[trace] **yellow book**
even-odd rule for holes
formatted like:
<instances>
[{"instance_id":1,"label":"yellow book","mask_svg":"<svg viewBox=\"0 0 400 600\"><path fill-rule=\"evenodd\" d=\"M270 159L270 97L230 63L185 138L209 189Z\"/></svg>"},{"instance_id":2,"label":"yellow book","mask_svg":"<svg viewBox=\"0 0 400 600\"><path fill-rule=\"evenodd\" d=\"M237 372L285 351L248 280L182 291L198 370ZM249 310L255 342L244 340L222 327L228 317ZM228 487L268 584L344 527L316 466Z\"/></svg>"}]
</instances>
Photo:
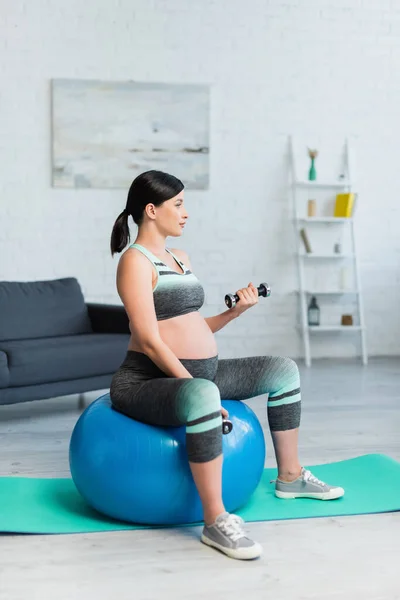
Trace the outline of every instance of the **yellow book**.
<instances>
[{"instance_id":1,"label":"yellow book","mask_svg":"<svg viewBox=\"0 0 400 600\"><path fill-rule=\"evenodd\" d=\"M353 193L340 193L342 194L337 194L336 199L334 213L334 217L348 218L352 216L353 206L354 206L355 194Z\"/></svg>"}]
</instances>

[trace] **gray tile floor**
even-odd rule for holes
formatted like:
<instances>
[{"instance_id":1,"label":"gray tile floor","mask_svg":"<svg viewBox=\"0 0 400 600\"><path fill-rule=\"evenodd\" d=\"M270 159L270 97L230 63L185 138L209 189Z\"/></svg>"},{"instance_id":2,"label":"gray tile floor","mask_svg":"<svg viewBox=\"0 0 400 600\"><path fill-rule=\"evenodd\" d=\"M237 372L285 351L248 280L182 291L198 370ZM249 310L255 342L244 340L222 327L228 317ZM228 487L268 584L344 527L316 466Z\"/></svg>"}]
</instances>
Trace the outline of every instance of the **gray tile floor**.
<instances>
[{"instance_id":1,"label":"gray tile floor","mask_svg":"<svg viewBox=\"0 0 400 600\"><path fill-rule=\"evenodd\" d=\"M357 595L362 599L385 600L400 599L400 513L378 515L284 521L248 524L247 529L264 546L264 557L258 561L247 563L230 560L198 543L199 529L121 532L55 536L20 536L6 535L0 537L0 600L41 599L52 596L58 600L85 599L108 600L113 596L135 600L227 598L242 599L245 594L249 599L267 598L295 600L316 599L353 599ZM367 368L354 361L316 361L311 369L300 366L302 377L303 411L300 441L301 463L310 465L344 459L371 452L382 452L400 461L400 358L372 359ZM45 477L68 477L68 446L70 434L79 415L75 396L0 408L0 475L19 475ZM260 397L248 402L267 428L264 398ZM269 432L265 429L268 447L267 466L275 466ZM86 399L91 402L98 394L88 394ZM371 472L371 486L375 476Z\"/></svg>"}]
</instances>

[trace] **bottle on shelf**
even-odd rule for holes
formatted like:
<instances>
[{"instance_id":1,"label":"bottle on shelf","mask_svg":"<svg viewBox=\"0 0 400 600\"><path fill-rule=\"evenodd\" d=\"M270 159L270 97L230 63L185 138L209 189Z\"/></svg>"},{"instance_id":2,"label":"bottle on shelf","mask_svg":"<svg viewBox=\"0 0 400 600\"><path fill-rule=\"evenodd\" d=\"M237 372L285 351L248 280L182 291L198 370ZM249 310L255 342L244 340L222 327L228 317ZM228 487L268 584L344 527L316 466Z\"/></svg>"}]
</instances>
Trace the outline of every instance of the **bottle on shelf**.
<instances>
[{"instance_id":1,"label":"bottle on shelf","mask_svg":"<svg viewBox=\"0 0 400 600\"><path fill-rule=\"evenodd\" d=\"M310 199L308 200L307 209L307 215L308 217L312 217L316 216L316 200L314 199Z\"/></svg>"},{"instance_id":2,"label":"bottle on shelf","mask_svg":"<svg viewBox=\"0 0 400 600\"><path fill-rule=\"evenodd\" d=\"M336 254L340 254L342 250L341 244L342 243L338 242L334 244L334 253Z\"/></svg>"},{"instance_id":3,"label":"bottle on shelf","mask_svg":"<svg viewBox=\"0 0 400 600\"><path fill-rule=\"evenodd\" d=\"M320 309L317 303L316 298L317 297L313 296L308 307L308 325L311 326L319 326L320 324Z\"/></svg>"}]
</instances>

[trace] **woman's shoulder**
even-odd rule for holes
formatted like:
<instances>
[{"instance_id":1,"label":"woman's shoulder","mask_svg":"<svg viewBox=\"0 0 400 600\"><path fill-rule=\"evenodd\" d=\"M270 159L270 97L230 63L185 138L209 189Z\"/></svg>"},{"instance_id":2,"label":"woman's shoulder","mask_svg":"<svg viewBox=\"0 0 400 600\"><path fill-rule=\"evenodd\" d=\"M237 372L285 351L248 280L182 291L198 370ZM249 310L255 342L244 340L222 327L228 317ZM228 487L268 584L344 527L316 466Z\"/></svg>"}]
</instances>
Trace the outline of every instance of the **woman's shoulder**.
<instances>
[{"instance_id":1,"label":"woman's shoulder","mask_svg":"<svg viewBox=\"0 0 400 600\"><path fill-rule=\"evenodd\" d=\"M118 270L123 270L126 268L132 268L133 266L137 267L141 266L150 270L152 269L152 265L148 258L145 254L135 247L129 246L123 253L120 258L118 266Z\"/></svg>"}]
</instances>

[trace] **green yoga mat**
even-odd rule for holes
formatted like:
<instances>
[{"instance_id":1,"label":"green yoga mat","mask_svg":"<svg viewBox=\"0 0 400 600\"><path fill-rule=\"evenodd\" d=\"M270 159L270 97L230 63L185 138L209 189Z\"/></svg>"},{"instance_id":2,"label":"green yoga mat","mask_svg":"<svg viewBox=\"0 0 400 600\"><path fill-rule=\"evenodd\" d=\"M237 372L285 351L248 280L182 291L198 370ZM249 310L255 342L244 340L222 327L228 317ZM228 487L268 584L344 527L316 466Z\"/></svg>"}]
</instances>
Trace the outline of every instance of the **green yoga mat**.
<instances>
[{"instance_id":1,"label":"green yoga mat","mask_svg":"<svg viewBox=\"0 0 400 600\"><path fill-rule=\"evenodd\" d=\"M333 485L339 485L345 489L345 497L331 501L322 501L307 499L281 500L275 497L273 484L269 482L276 477L276 469L265 469L261 482L247 505L236 512L249 522L362 514L400 511L400 463L387 456L379 454L370 454L344 461L310 467L315 476ZM18 533L40 533L53 534L91 532L149 528L116 521L101 515L89 507L78 493L71 479L42 479L14 477L2 477L0 481L0 531Z\"/></svg>"}]
</instances>

